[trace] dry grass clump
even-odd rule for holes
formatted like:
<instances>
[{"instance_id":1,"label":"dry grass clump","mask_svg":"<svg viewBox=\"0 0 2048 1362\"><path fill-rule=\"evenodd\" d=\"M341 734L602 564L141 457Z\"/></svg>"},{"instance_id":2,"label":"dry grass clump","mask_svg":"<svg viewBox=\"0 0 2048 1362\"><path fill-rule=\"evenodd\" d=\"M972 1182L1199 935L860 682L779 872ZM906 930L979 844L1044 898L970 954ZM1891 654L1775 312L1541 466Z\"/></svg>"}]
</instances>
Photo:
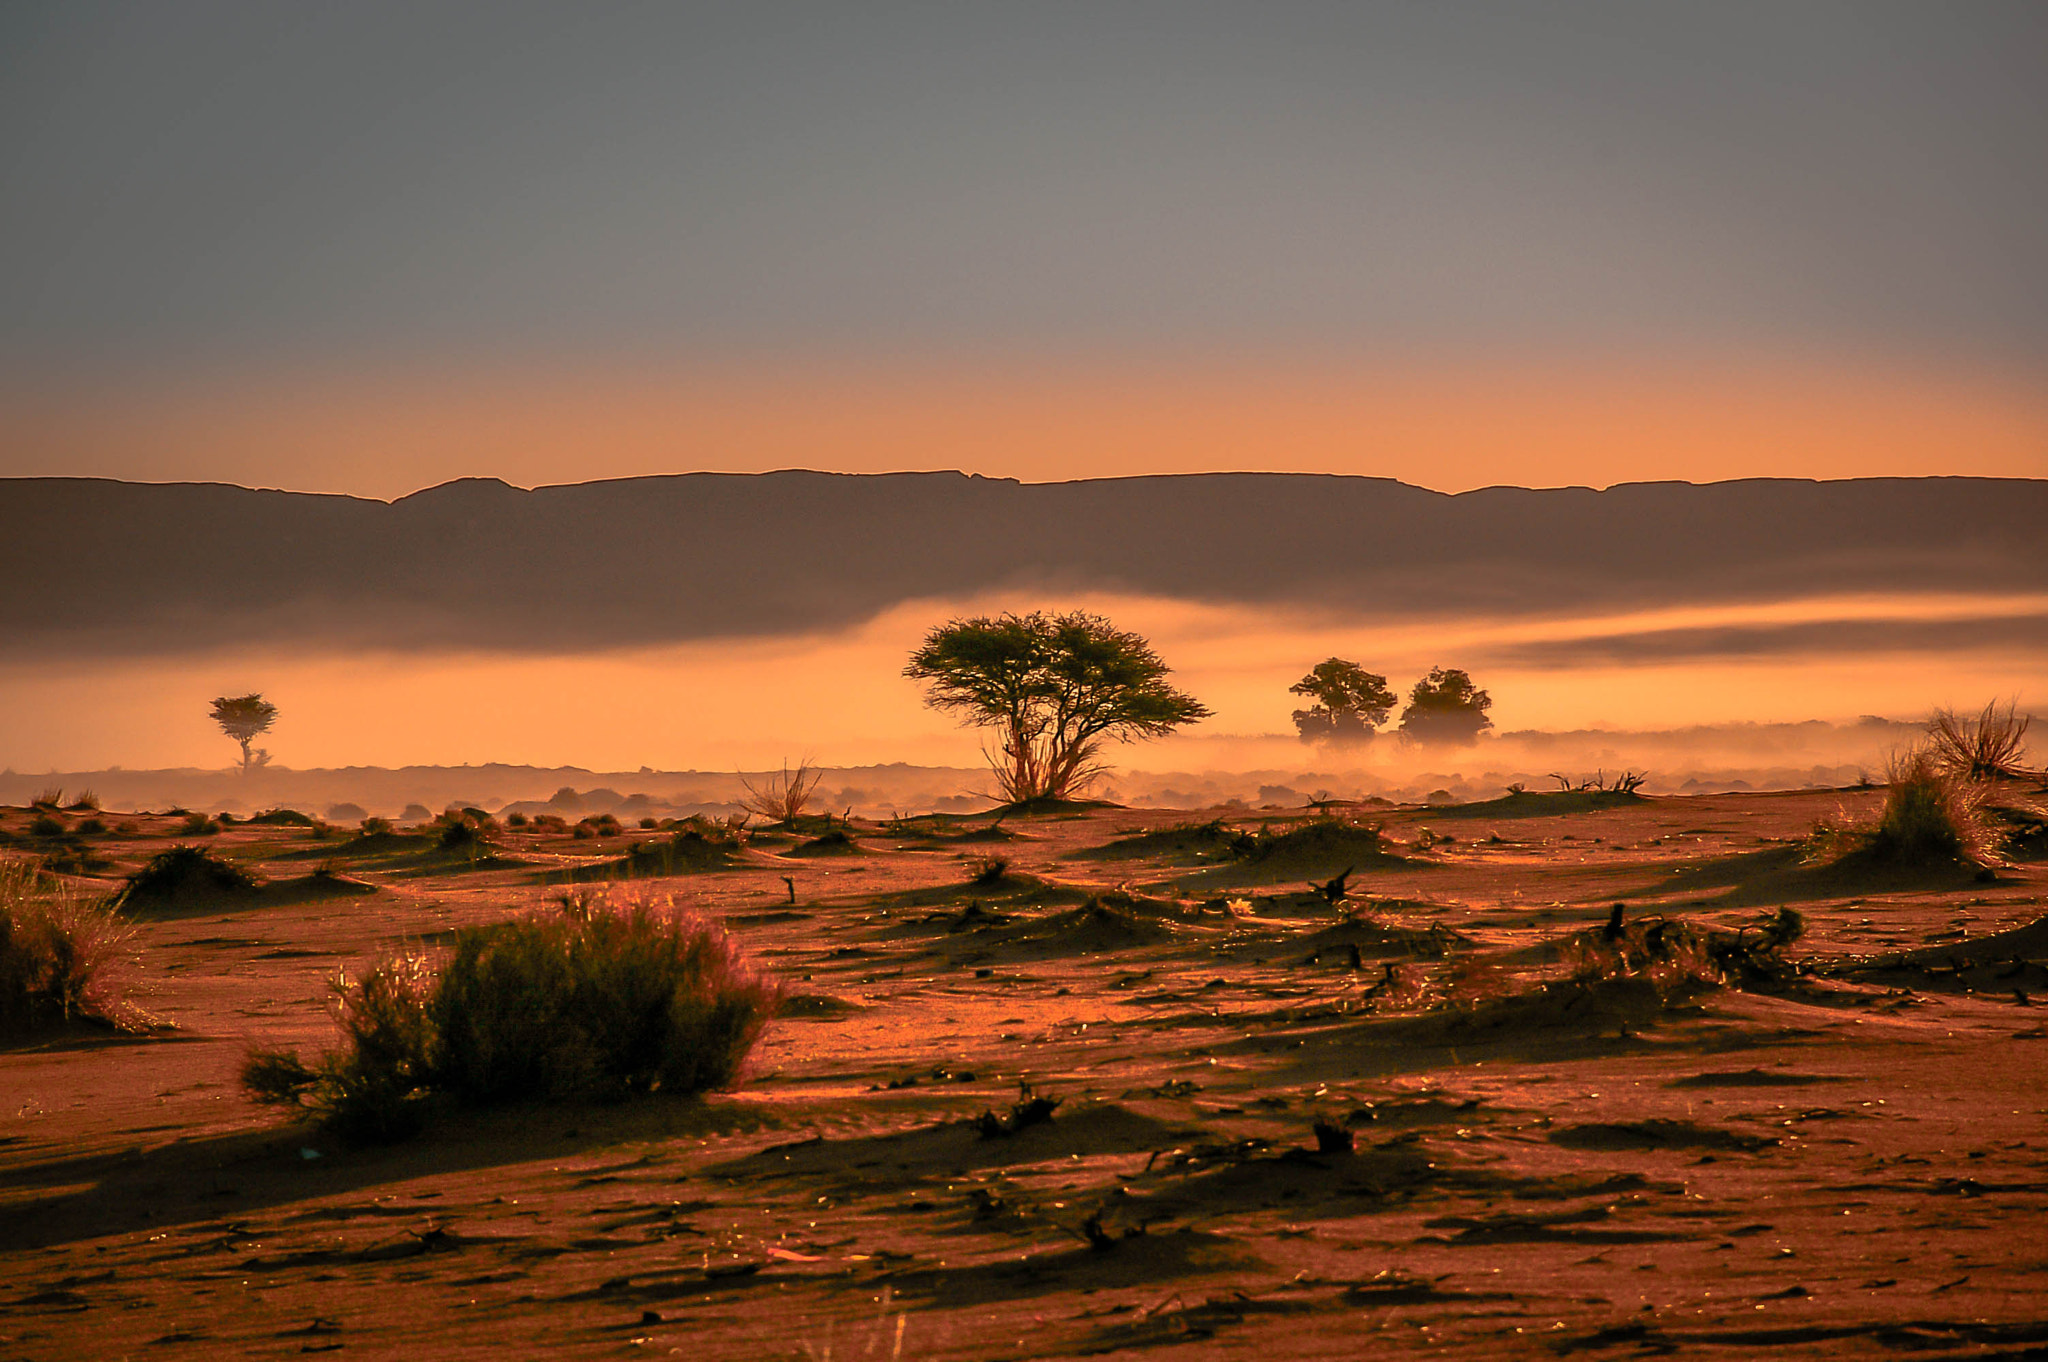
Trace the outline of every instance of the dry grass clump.
<instances>
[{"instance_id":1,"label":"dry grass clump","mask_svg":"<svg viewBox=\"0 0 2048 1362\"><path fill-rule=\"evenodd\" d=\"M1927 755L1936 772L1951 778L1978 781L2026 778L2033 774L2022 763L2026 748L2025 735L2032 717L2018 715L2013 700L2002 707L1994 700L1975 719L1946 708L1936 708L1927 724Z\"/></svg>"},{"instance_id":2,"label":"dry grass clump","mask_svg":"<svg viewBox=\"0 0 2048 1362\"><path fill-rule=\"evenodd\" d=\"M246 869L203 848L177 844L155 856L128 879L128 892L131 896L165 898L190 893L246 893L258 888L257 881Z\"/></svg>"},{"instance_id":3,"label":"dry grass clump","mask_svg":"<svg viewBox=\"0 0 2048 1362\"><path fill-rule=\"evenodd\" d=\"M118 918L107 900L80 894L19 861L0 862L0 1035L20 1035L45 1027L86 1019L123 1027L139 1017L126 1003L113 978L132 929Z\"/></svg>"},{"instance_id":4,"label":"dry grass clump","mask_svg":"<svg viewBox=\"0 0 2048 1362\"><path fill-rule=\"evenodd\" d=\"M637 903L621 907L588 892L563 896L558 909L458 931L444 957L394 960L335 990L345 1045L309 1063L288 1051L252 1050L242 1070L243 1087L254 1101L307 1108L344 1138L377 1142L416 1132L436 1094L470 1104L607 1099L652 1091L690 1093L730 1086L779 1003L782 992L745 965L722 929L670 906Z\"/></svg>"},{"instance_id":5,"label":"dry grass clump","mask_svg":"<svg viewBox=\"0 0 2048 1362\"><path fill-rule=\"evenodd\" d=\"M768 778L758 787L743 778L741 782L746 792L739 802L744 809L773 823L792 825L809 805L822 773L805 758L792 773L786 762L780 774Z\"/></svg>"},{"instance_id":6,"label":"dry grass clump","mask_svg":"<svg viewBox=\"0 0 2048 1362\"><path fill-rule=\"evenodd\" d=\"M277 808L254 815L248 821L254 824L281 826L314 827L316 821L310 816L297 810L288 808Z\"/></svg>"},{"instance_id":7,"label":"dry grass clump","mask_svg":"<svg viewBox=\"0 0 2048 1362\"><path fill-rule=\"evenodd\" d=\"M1974 781L1947 772L1936 755L1925 749L1895 757L1888 763L1886 796L1879 820L1868 841L1869 854L1877 859L1913 864L1949 861L1970 861L1986 866L1996 860L1995 837L1983 817L1981 789Z\"/></svg>"}]
</instances>

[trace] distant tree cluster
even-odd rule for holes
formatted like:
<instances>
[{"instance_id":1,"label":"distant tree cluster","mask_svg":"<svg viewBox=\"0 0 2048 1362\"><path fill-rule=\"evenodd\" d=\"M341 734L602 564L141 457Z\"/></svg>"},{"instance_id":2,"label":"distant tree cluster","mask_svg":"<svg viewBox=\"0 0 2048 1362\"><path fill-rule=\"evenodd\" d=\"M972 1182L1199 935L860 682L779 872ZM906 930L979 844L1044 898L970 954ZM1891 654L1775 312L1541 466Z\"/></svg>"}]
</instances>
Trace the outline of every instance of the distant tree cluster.
<instances>
[{"instance_id":1,"label":"distant tree cluster","mask_svg":"<svg viewBox=\"0 0 2048 1362\"><path fill-rule=\"evenodd\" d=\"M1399 701L1384 675L1368 672L1356 662L1334 657L1319 663L1289 691L1314 701L1308 708L1293 711L1292 716L1302 742L1341 745L1363 743L1375 737ZM1488 692L1477 687L1463 669L1436 667L1414 685L1396 731L1410 742L1429 745L1457 745L1471 742L1493 725L1486 712L1493 702Z\"/></svg>"}]
</instances>

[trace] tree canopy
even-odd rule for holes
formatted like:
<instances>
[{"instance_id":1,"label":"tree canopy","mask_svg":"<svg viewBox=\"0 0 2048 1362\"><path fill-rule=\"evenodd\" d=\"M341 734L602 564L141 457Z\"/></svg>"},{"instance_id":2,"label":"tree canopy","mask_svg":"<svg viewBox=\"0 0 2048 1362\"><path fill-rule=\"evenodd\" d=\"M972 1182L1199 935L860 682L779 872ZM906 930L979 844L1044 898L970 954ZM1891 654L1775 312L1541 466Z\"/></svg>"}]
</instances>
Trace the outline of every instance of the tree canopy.
<instances>
[{"instance_id":1,"label":"tree canopy","mask_svg":"<svg viewBox=\"0 0 2048 1362\"><path fill-rule=\"evenodd\" d=\"M965 714L968 722L996 730L996 749L986 753L1002 795L1011 802L1070 798L1103 772L1097 758L1104 742L1160 736L1211 715L1206 705L1167 684L1168 668L1143 638L1086 612L1032 614L956 619L932 630L912 656L903 674L926 684L929 705Z\"/></svg>"},{"instance_id":2,"label":"tree canopy","mask_svg":"<svg viewBox=\"0 0 2048 1362\"><path fill-rule=\"evenodd\" d=\"M1400 733L1413 742L1436 745L1455 745L1471 742L1493 724L1485 712L1493 704L1489 693L1476 687L1463 669L1437 667L1415 684L1400 723Z\"/></svg>"},{"instance_id":3,"label":"tree canopy","mask_svg":"<svg viewBox=\"0 0 2048 1362\"><path fill-rule=\"evenodd\" d=\"M264 700L259 693L236 697L218 697L213 700L211 716L221 727L226 735L238 742L242 749L242 765L245 773L269 763L268 750L252 750L251 745L256 737L270 729L278 713L277 706Z\"/></svg>"},{"instance_id":4,"label":"tree canopy","mask_svg":"<svg viewBox=\"0 0 2048 1362\"><path fill-rule=\"evenodd\" d=\"M1308 709L1293 711L1292 718L1303 742L1354 743L1371 739L1399 699L1388 686L1386 677L1365 671L1358 663L1333 657L1317 664L1301 681L1290 687L1288 692L1315 700Z\"/></svg>"}]
</instances>

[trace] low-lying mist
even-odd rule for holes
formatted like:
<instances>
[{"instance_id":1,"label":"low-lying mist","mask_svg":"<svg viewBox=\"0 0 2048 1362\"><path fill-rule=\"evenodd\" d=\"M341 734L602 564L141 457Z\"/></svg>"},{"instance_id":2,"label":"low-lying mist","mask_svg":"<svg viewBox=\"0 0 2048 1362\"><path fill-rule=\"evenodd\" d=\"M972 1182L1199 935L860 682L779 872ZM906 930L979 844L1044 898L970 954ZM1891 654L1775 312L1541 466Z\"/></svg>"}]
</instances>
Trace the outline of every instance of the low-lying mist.
<instances>
[{"instance_id":1,"label":"low-lying mist","mask_svg":"<svg viewBox=\"0 0 2048 1362\"><path fill-rule=\"evenodd\" d=\"M1105 793L1130 803L1286 803L1317 795L1482 798L1515 781L1534 787L1624 769L1648 774L1650 791L1842 784L1879 769L1936 704L1973 709L1995 696L2036 703L2048 653L2041 596L1812 599L1608 617L1463 619L1393 626L1309 614L1114 596L919 601L834 633L555 657L433 653L353 655L252 650L181 658L62 660L0 672L0 757L9 769L1 797L17 800L67 771L108 797L133 784L139 801L236 805L357 803L385 813L404 805L545 799L564 786L644 793L666 804L720 803L738 793L733 771L761 771L806 757L831 770L824 802L868 813L941 806L983 789L978 734L929 709L900 667L926 629L961 614L1039 607L1092 609L1145 636L1216 717L1166 741L1115 748ZM1404 690L1432 665L1463 666L1493 696L1494 733L1469 748L1416 748L1388 734L1359 748L1310 748L1291 736L1289 685L1330 655L1355 659ZM224 773L240 752L207 717L211 697L252 691L279 705L271 769L249 778ZM386 779L411 767L415 789ZM141 783L142 771L181 772Z\"/></svg>"}]
</instances>

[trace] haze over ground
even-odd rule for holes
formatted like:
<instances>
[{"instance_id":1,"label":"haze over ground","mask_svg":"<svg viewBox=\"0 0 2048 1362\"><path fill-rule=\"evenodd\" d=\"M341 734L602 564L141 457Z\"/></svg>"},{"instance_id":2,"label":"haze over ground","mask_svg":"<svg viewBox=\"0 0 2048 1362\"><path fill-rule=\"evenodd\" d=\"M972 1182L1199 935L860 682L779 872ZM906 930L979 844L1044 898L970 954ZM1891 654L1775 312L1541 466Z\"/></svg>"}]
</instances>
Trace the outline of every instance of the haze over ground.
<instances>
[{"instance_id":1,"label":"haze over ground","mask_svg":"<svg viewBox=\"0 0 2048 1362\"><path fill-rule=\"evenodd\" d=\"M229 483L394 499L463 475L533 486L710 469L955 470L1026 481L1236 469L1363 474L1445 491L1767 476L2048 476L2048 271L2035 241L2048 201L2048 16L2030 4L1142 5L954 9L904 5L578 6L448 4L386 6L11 4L0 26L0 475ZM923 709L897 668L920 631L955 609L1091 605L1144 632L1218 711L1209 733L1284 732L1289 679L1333 651L1407 681L1437 662L1483 669L1503 728L1907 715L2002 694L2039 704L2041 572L1929 587L1691 596L1606 610L1442 611L1400 627L1076 579L1052 593L933 580L928 597L745 638L351 649L313 629L191 637L142 659L54 645L0 663L4 760L18 767L219 763L204 697L260 689L284 705L277 759L290 765L515 760L608 767L765 765L809 750L828 760L973 761L974 740ZM59 549L28 564L21 616L62 626L78 564ZM748 611L747 582L788 548L768 529L696 586ZM543 547L484 585L515 604L556 571ZM1682 653L1601 657L1584 639L1677 631Z\"/></svg>"}]
</instances>

